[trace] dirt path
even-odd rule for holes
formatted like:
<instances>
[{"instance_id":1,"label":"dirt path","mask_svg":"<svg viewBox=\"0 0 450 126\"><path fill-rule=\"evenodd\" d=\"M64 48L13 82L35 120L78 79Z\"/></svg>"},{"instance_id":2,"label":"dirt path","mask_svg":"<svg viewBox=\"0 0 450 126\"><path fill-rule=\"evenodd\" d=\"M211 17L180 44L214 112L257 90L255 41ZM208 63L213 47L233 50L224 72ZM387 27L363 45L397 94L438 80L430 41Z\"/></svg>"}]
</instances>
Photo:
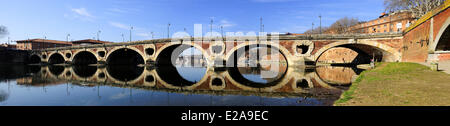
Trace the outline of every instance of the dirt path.
<instances>
[{"instance_id":1,"label":"dirt path","mask_svg":"<svg viewBox=\"0 0 450 126\"><path fill-rule=\"evenodd\" d=\"M340 106L442 106L446 106L450 105L450 75L443 72L432 71L426 66L414 63L383 63L375 69L370 71L366 71L361 74L360 82L357 82L334 104Z\"/></svg>"}]
</instances>

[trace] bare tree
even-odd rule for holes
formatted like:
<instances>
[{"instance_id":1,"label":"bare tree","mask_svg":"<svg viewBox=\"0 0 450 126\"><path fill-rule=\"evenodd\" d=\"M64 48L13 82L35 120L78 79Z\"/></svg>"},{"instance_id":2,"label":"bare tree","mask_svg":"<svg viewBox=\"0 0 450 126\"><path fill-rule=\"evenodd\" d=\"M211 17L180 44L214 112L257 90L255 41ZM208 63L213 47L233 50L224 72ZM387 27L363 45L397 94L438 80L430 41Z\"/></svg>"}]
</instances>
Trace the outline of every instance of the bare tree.
<instances>
[{"instance_id":1,"label":"bare tree","mask_svg":"<svg viewBox=\"0 0 450 126\"><path fill-rule=\"evenodd\" d=\"M419 18L420 17L439 6L446 1L444 0L384 0L385 11L391 12L399 10L408 10L412 12L414 16Z\"/></svg>"},{"instance_id":2,"label":"bare tree","mask_svg":"<svg viewBox=\"0 0 450 126\"><path fill-rule=\"evenodd\" d=\"M0 38L2 38L9 34L7 27L6 27L2 25L0 25Z\"/></svg>"},{"instance_id":3,"label":"bare tree","mask_svg":"<svg viewBox=\"0 0 450 126\"><path fill-rule=\"evenodd\" d=\"M359 24L360 22L357 18L353 18L346 17L342 18L333 23L331 26L327 27L322 27L322 31L324 31L324 33L333 34L344 34L351 33L349 29L352 26ZM303 33L308 34L315 34L319 33L320 28L316 28L314 29L310 29Z\"/></svg>"}]
</instances>

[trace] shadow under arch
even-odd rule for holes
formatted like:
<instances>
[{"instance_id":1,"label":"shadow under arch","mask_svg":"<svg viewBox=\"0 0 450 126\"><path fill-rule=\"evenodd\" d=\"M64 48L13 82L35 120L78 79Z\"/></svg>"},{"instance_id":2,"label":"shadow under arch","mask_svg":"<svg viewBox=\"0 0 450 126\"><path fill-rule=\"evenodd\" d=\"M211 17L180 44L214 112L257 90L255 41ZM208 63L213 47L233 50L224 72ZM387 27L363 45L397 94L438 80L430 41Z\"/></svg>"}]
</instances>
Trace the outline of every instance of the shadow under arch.
<instances>
[{"instance_id":1,"label":"shadow under arch","mask_svg":"<svg viewBox=\"0 0 450 126\"><path fill-rule=\"evenodd\" d=\"M97 64L97 60L96 56L92 53L87 51L83 51L76 53L74 57L73 58L72 63L76 65L82 65Z\"/></svg>"},{"instance_id":2,"label":"shadow under arch","mask_svg":"<svg viewBox=\"0 0 450 126\"><path fill-rule=\"evenodd\" d=\"M326 45L328 47L319 49L314 55L314 61L317 62L322 55L329 50L338 47L342 47L351 49L359 53L362 53L362 55L358 55L358 57L356 58L363 59L367 59L362 63L366 63L366 62L370 63L370 59L372 59L372 57L367 57L369 56L373 56L374 53L376 61L391 62L399 61L400 59L400 52L395 51L395 49L386 45L380 43L369 41L364 41L362 42L355 43L343 42L337 42ZM356 63L358 62L352 61Z\"/></svg>"},{"instance_id":3,"label":"shadow under arch","mask_svg":"<svg viewBox=\"0 0 450 126\"><path fill-rule=\"evenodd\" d=\"M132 49L128 48L122 48L114 51L109 54L106 61L108 65L134 65L145 64L144 59L140 53Z\"/></svg>"},{"instance_id":4,"label":"shadow under arch","mask_svg":"<svg viewBox=\"0 0 450 126\"><path fill-rule=\"evenodd\" d=\"M61 64L65 62L65 60L63 56L59 53L54 53L49 57L48 62L50 64Z\"/></svg>"},{"instance_id":5,"label":"shadow under arch","mask_svg":"<svg viewBox=\"0 0 450 126\"><path fill-rule=\"evenodd\" d=\"M39 55L33 54L35 55L31 55L31 57L29 59L28 64L37 64L41 63L41 57L37 56Z\"/></svg>"},{"instance_id":6,"label":"shadow under arch","mask_svg":"<svg viewBox=\"0 0 450 126\"><path fill-rule=\"evenodd\" d=\"M450 27L446 26L448 27L446 28L445 29L441 34L441 36L437 39L439 39L436 44L437 44L436 47L436 51L450 51Z\"/></svg>"},{"instance_id":7,"label":"shadow under arch","mask_svg":"<svg viewBox=\"0 0 450 126\"><path fill-rule=\"evenodd\" d=\"M94 76L97 71L97 67L95 66L85 66L75 65L77 66L72 66L72 69L76 76L83 78L89 78Z\"/></svg>"},{"instance_id":8,"label":"shadow under arch","mask_svg":"<svg viewBox=\"0 0 450 126\"><path fill-rule=\"evenodd\" d=\"M56 77L60 76L64 71L65 68L62 66L48 66L48 68L51 74Z\"/></svg>"},{"instance_id":9,"label":"shadow under arch","mask_svg":"<svg viewBox=\"0 0 450 126\"><path fill-rule=\"evenodd\" d=\"M191 81L185 78L179 73L178 69L175 65L176 61L178 57L174 58L171 57L174 56L180 56L185 50L190 48L194 48L201 51L202 58L205 62L203 63L207 64L206 56L205 51L204 51L198 47L188 44L183 44L179 43L181 44L176 44L170 45L164 48L163 49L156 58L156 65L157 67L155 69L157 74L161 80L168 84L172 86L179 87L186 87L193 86L197 84L207 76L207 73L205 68L205 73L200 81ZM206 65L202 64L198 66L204 66ZM195 64L194 67L196 67Z\"/></svg>"},{"instance_id":10,"label":"shadow under arch","mask_svg":"<svg viewBox=\"0 0 450 126\"><path fill-rule=\"evenodd\" d=\"M286 76L289 68L289 63L286 54L285 54L277 47L267 44L260 44L257 46L258 44L250 44L236 49L232 54L227 57L227 64L226 64L228 68L227 70L229 74L230 77L235 81L241 84L249 87L258 88L265 88L275 86L279 84ZM286 69L277 74L281 75L280 76L272 81L265 83L257 82L247 79L239 69L238 62L238 58L240 57L250 50L256 48L264 48L277 50L280 55L283 56L283 60L286 61ZM259 68L249 68L251 72L261 73L261 69ZM260 67L259 63L256 67ZM281 71L276 71L279 72Z\"/></svg>"}]
</instances>

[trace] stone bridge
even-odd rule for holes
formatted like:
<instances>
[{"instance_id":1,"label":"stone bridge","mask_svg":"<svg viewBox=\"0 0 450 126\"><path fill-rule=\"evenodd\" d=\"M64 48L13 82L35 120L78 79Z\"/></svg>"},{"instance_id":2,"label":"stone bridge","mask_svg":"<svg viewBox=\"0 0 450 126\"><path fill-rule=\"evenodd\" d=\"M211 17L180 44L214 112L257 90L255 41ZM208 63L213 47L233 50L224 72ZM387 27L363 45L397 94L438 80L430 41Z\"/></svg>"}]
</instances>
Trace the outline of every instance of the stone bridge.
<instances>
[{"instance_id":1,"label":"stone bridge","mask_svg":"<svg viewBox=\"0 0 450 126\"><path fill-rule=\"evenodd\" d=\"M32 63L65 64L143 64L151 65L152 64L167 64L174 60L170 58L172 54L179 55L185 49L194 47L202 52L206 63L210 66L218 66L227 64L233 62L236 55L244 50L244 52L256 47L265 47L278 50L289 66L303 65L307 63L315 64L322 55L329 50L338 47L351 49L370 58L374 57L379 61L393 62L402 61L402 34L394 33L390 34L360 34L338 35L294 35L268 36L264 39L254 39L255 37L242 37L210 38L191 38L169 39L164 39L140 41L121 43L81 46L77 46L47 49L34 51L31 56Z\"/></svg>"}]
</instances>

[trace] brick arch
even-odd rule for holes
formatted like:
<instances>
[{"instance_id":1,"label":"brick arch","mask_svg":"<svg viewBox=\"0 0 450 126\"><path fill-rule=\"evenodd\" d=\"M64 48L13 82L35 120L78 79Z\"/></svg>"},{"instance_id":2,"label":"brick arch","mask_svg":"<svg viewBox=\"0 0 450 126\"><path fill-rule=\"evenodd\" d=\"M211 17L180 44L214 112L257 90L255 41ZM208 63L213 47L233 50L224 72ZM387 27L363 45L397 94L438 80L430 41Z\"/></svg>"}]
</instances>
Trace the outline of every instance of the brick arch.
<instances>
[{"instance_id":1,"label":"brick arch","mask_svg":"<svg viewBox=\"0 0 450 126\"><path fill-rule=\"evenodd\" d=\"M234 47L229 51L227 51L227 53L225 57L225 59L228 63L228 61L233 55L237 50L245 47L259 44L260 45L266 45L272 47L274 47L279 50L281 54L285 57L288 65L293 65L295 64L293 60L294 59L295 59L293 55L290 52L290 51L283 46L278 43L266 42L258 42L260 43L254 42L250 42L252 43L244 44L240 44Z\"/></svg>"},{"instance_id":2,"label":"brick arch","mask_svg":"<svg viewBox=\"0 0 450 126\"><path fill-rule=\"evenodd\" d=\"M124 47L117 47L111 50L106 51L107 53L104 58L107 60L109 59L111 54L112 54L116 51L122 49L130 49L138 53L144 61L145 64L145 58L146 60L145 56L144 52L143 52L136 48L131 46L126 46ZM95 57L98 57L95 53L93 54L97 56Z\"/></svg>"},{"instance_id":3,"label":"brick arch","mask_svg":"<svg viewBox=\"0 0 450 126\"><path fill-rule=\"evenodd\" d=\"M69 59L66 58L68 57L64 57L66 56L59 51L54 51L56 52L52 52L47 55L46 62L47 60L48 64L52 56L56 55L57 54L63 57L64 61L65 62L69 60Z\"/></svg>"},{"instance_id":4,"label":"brick arch","mask_svg":"<svg viewBox=\"0 0 450 126\"><path fill-rule=\"evenodd\" d=\"M448 17L442 26L441 26L439 31L435 39L434 40L434 41L429 48L429 50L436 51L437 47L437 44L438 46L440 39L444 36L442 36L446 30L448 27L449 29L450 23L450 17Z\"/></svg>"},{"instance_id":5,"label":"brick arch","mask_svg":"<svg viewBox=\"0 0 450 126\"><path fill-rule=\"evenodd\" d=\"M331 43L323 47L316 52L313 56L315 61L317 62L321 55L330 49L341 46L346 45L367 45L372 47L378 50L380 50L384 53L388 53L390 55L387 60L383 59L388 62L400 61L401 59L401 54L398 50L397 52L396 49L384 44L373 41L368 41L354 42L350 42L346 41L344 42L337 42Z\"/></svg>"},{"instance_id":6,"label":"brick arch","mask_svg":"<svg viewBox=\"0 0 450 126\"><path fill-rule=\"evenodd\" d=\"M192 46L197 49L201 51L203 56L206 60L206 62L208 65L211 64L210 60L212 60L210 55L207 50L203 49L201 45L197 44L194 42L170 42L170 43L163 45L165 46L160 47L156 50L154 54L153 59L155 61L159 58L161 53L168 48L172 46L181 45L187 45Z\"/></svg>"},{"instance_id":7,"label":"brick arch","mask_svg":"<svg viewBox=\"0 0 450 126\"><path fill-rule=\"evenodd\" d=\"M77 52L70 54L73 56L70 57L70 61L73 62L75 58L75 56L76 58L78 54L83 52L87 52L93 55L94 57L95 55L95 59L96 59L98 63L99 59L99 56L97 55L98 54L90 50L81 50L79 51L75 51Z\"/></svg>"}]
</instances>

